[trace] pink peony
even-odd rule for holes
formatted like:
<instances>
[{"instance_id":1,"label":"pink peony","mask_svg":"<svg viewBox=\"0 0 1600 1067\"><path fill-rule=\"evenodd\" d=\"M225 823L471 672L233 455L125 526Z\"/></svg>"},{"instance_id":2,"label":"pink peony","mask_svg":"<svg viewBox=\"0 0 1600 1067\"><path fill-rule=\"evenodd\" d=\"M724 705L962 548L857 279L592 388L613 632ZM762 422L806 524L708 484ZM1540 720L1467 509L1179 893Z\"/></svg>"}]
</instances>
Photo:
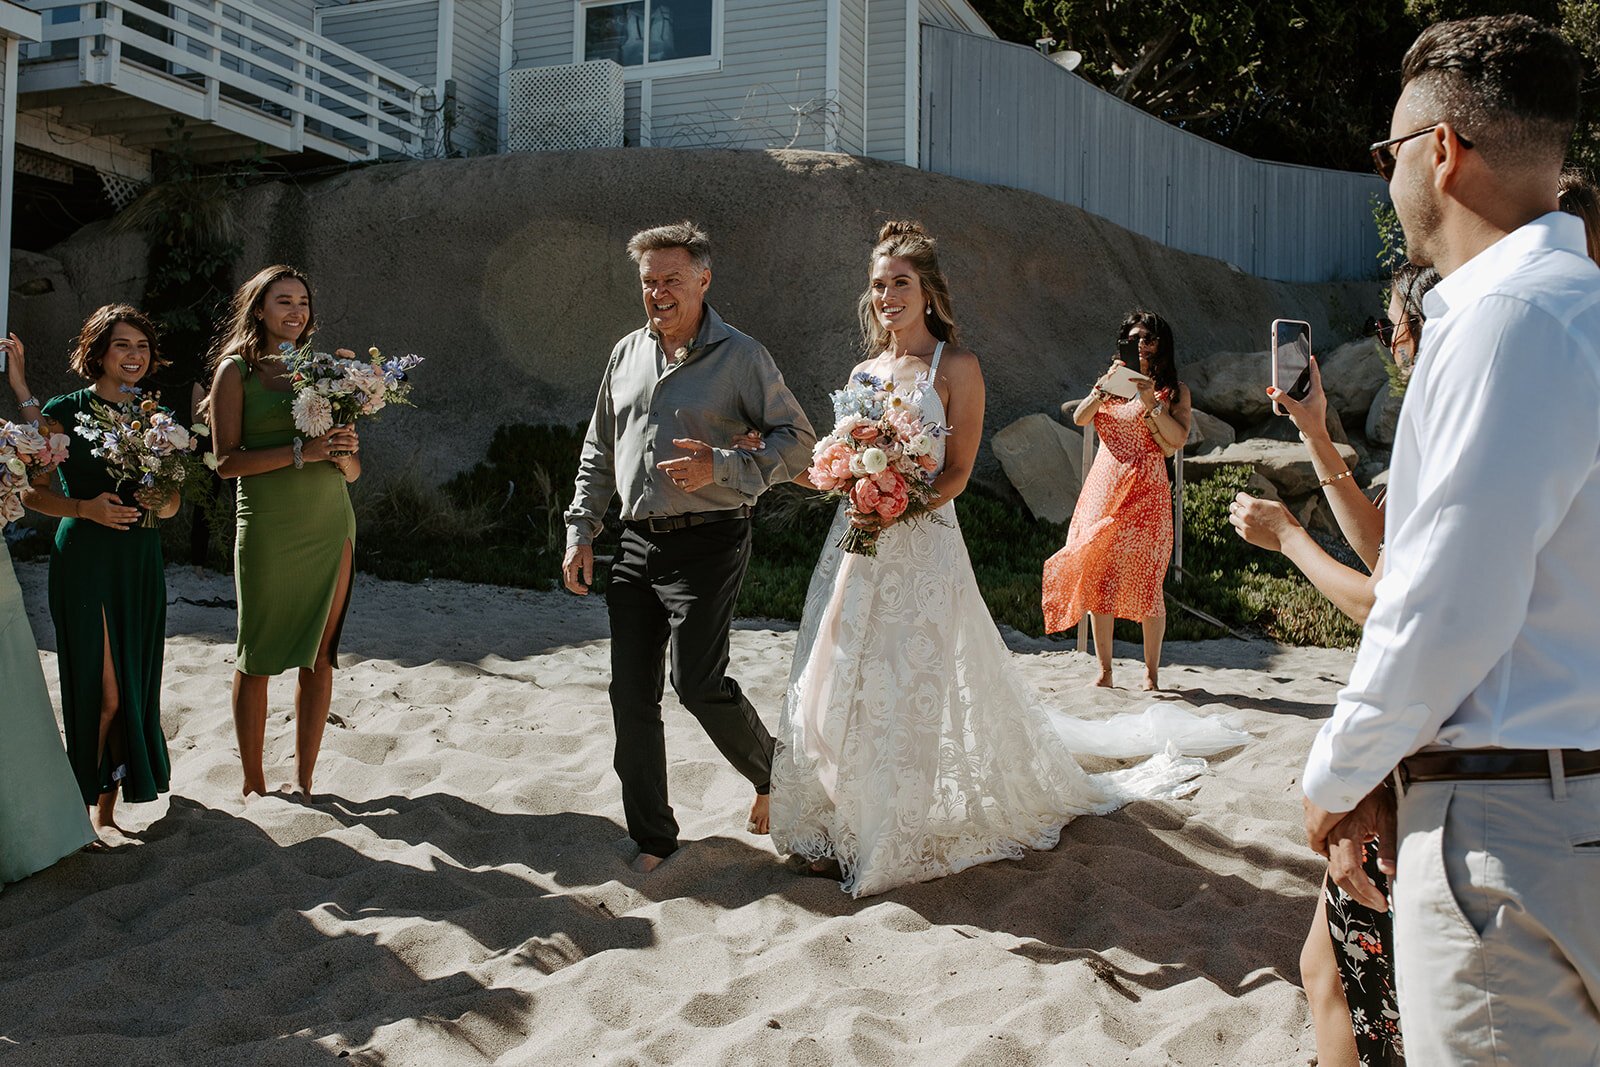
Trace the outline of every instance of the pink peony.
<instances>
[{"instance_id":1,"label":"pink peony","mask_svg":"<svg viewBox=\"0 0 1600 1067\"><path fill-rule=\"evenodd\" d=\"M924 454L916 457L916 461L925 471L932 472L937 469L937 460L930 454Z\"/></svg>"},{"instance_id":2,"label":"pink peony","mask_svg":"<svg viewBox=\"0 0 1600 1067\"><path fill-rule=\"evenodd\" d=\"M849 481L850 477L850 461L854 454L849 445L841 441L831 441L814 455L813 463L808 475L813 484L825 491L835 489Z\"/></svg>"},{"instance_id":3,"label":"pink peony","mask_svg":"<svg viewBox=\"0 0 1600 1067\"><path fill-rule=\"evenodd\" d=\"M922 430L920 418L909 410L903 409L893 409L886 413L885 420L890 426L899 440L908 441Z\"/></svg>"},{"instance_id":4,"label":"pink peony","mask_svg":"<svg viewBox=\"0 0 1600 1067\"><path fill-rule=\"evenodd\" d=\"M863 442L872 442L877 440L880 435L880 429L874 424L865 424L855 427L851 432L851 436L856 440Z\"/></svg>"},{"instance_id":5,"label":"pink peony","mask_svg":"<svg viewBox=\"0 0 1600 1067\"><path fill-rule=\"evenodd\" d=\"M853 485L850 492L851 502L857 512L863 514L875 512L884 497L873 478L862 478Z\"/></svg>"}]
</instances>

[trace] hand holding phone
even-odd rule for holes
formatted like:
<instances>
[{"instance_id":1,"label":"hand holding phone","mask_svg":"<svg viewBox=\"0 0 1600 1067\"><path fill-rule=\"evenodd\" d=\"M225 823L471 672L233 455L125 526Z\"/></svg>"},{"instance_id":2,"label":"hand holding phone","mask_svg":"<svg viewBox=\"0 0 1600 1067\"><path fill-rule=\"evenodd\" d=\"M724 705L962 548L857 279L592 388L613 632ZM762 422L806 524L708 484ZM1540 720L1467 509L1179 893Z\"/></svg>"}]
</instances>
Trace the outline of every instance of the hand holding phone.
<instances>
[{"instance_id":1,"label":"hand holding phone","mask_svg":"<svg viewBox=\"0 0 1600 1067\"><path fill-rule=\"evenodd\" d=\"M1296 401L1305 399L1310 389L1310 366L1312 351L1309 323L1298 320L1276 319L1271 324L1271 385ZM1287 415L1288 411L1275 401L1272 406L1276 415Z\"/></svg>"}]
</instances>

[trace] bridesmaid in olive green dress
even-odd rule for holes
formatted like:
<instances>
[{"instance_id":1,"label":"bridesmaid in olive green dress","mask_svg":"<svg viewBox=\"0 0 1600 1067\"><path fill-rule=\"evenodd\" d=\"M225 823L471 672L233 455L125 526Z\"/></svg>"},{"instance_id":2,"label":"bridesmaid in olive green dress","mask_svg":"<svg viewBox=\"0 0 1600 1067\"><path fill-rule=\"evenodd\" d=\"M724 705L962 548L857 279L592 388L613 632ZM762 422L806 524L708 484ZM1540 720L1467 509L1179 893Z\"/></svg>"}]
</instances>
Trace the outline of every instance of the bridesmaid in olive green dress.
<instances>
[{"instance_id":1,"label":"bridesmaid in olive green dress","mask_svg":"<svg viewBox=\"0 0 1600 1067\"><path fill-rule=\"evenodd\" d=\"M4 540L0 537L0 679L4 679L4 699L0 699L0 884L19 880L96 841L58 731L39 656ZM27 421L37 421L41 408L25 382L22 343L13 335L0 342L9 355L7 377Z\"/></svg>"},{"instance_id":2,"label":"bridesmaid in olive green dress","mask_svg":"<svg viewBox=\"0 0 1600 1067\"><path fill-rule=\"evenodd\" d=\"M76 433L76 417L96 398L115 405L159 363L154 326L141 312L125 304L99 308L85 322L69 359L72 369L93 383L89 388L54 398L43 407L42 427L74 437L69 456L52 478L59 481L59 490L42 479L23 497L31 509L60 518L51 557L48 598L55 628L67 751L83 800L95 808L94 823L103 836L121 832L113 817L118 788L127 802L149 802L168 789L170 764L159 718L166 610L166 590L159 530L138 526L142 508L168 519L180 505L177 492L161 496L120 484Z\"/></svg>"},{"instance_id":3,"label":"bridesmaid in olive green dress","mask_svg":"<svg viewBox=\"0 0 1600 1067\"><path fill-rule=\"evenodd\" d=\"M359 440L352 427L336 427L321 436L305 438L294 428L290 382L279 353L282 343L300 347L316 328L311 289L306 276L289 266L272 266L257 273L234 295L228 324L212 354L214 368L209 407L219 476L238 480L235 573L238 608L238 645L233 691L233 709L246 795L266 793L263 756L269 678L297 667L294 791L309 793L329 709L340 633L349 600L355 521L346 486L360 476Z\"/></svg>"}]
</instances>

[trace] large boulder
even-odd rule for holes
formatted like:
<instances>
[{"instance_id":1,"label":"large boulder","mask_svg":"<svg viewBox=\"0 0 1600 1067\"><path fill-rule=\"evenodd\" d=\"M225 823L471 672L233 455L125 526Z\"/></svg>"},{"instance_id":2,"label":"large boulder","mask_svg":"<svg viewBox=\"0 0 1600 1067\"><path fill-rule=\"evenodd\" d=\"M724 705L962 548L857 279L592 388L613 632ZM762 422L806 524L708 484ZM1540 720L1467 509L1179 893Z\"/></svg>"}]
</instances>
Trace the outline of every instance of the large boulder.
<instances>
[{"instance_id":1,"label":"large boulder","mask_svg":"<svg viewBox=\"0 0 1600 1067\"><path fill-rule=\"evenodd\" d=\"M1318 489L1318 478L1305 444L1255 439L1238 442L1224 449L1185 460L1185 478L1202 479L1224 466L1233 465L1249 466L1273 484L1285 498L1295 498L1309 495ZM1340 444L1335 446L1347 465L1353 467L1356 462L1356 452L1350 445Z\"/></svg>"},{"instance_id":2,"label":"large boulder","mask_svg":"<svg viewBox=\"0 0 1600 1067\"><path fill-rule=\"evenodd\" d=\"M1269 413L1269 399L1264 391L1270 382L1270 363L1268 354L1263 352L1247 353L1224 352L1182 367L1179 375L1190 388L1193 407L1202 409L1235 425L1247 425L1264 419Z\"/></svg>"},{"instance_id":3,"label":"large boulder","mask_svg":"<svg viewBox=\"0 0 1600 1067\"><path fill-rule=\"evenodd\" d=\"M1198 455L1224 448L1234 443L1237 435L1232 426L1225 421L1195 407L1191 412L1191 420L1189 433L1185 446L1185 455Z\"/></svg>"},{"instance_id":4,"label":"large boulder","mask_svg":"<svg viewBox=\"0 0 1600 1067\"><path fill-rule=\"evenodd\" d=\"M1008 479L1021 496L1035 518L1057 524L1070 520L1082 483L1082 434L1043 414L1032 414L1015 421L993 435L991 446Z\"/></svg>"},{"instance_id":5,"label":"large boulder","mask_svg":"<svg viewBox=\"0 0 1600 1067\"><path fill-rule=\"evenodd\" d=\"M1375 444L1389 448L1394 442L1403 396L1395 396L1389 388L1385 387L1377 392L1373 397L1365 417L1365 432L1368 440Z\"/></svg>"},{"instance_id":6,"label":"large boulder","mask_svg":"<svg viewBox=\"0 0 1600 1067\"><path fill-rule=\"evenodd\" d=\"M1388 380L1385 358L1381 353L1376 338L1367 338L1345 344L1318 358L1323 388L1328 401L1329 409L1359 425L1366 417L1375 395L1386 387Z\"/></svg>"}]
</instances>

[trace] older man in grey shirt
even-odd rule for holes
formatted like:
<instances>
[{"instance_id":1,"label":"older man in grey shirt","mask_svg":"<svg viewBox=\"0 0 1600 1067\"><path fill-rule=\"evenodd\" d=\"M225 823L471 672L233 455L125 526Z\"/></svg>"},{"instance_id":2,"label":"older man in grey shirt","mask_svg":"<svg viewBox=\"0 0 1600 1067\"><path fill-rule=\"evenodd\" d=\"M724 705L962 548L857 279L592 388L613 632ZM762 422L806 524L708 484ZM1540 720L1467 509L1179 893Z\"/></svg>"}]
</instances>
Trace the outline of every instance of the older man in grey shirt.
<instances>
[{"instance_id":1,"label":"older man in grey shirt","mask_svg":"<svg viewBox=\"0 0 1600 1067\"><path fill-rule=\"evenodd\" d=\"M678 829L668 798L661 702L664 690L664 653L670 646L671 682L684 706L696 716L724 756L757 789L748 828L764 834L774 740L728 670L730 622L749 557L751 508L766 487L792 479L808 467L816 435L765 347L727 324L704 300L711 279L709 239L694 224L682 223L641 231L629 241L628 252L638 265L648 324L618 342L608 363L583 448L573 505L567 510L568 542L562 576L569 591L586 595L593 578L593 544L614 492L620 496L624 528L607 593L612 639L611 701L617 737L614 765L621 781L628 831L641 850L636 866L649 871L678 848ZM732 439L749 428L760 431L764 445L754 452L732 449Z\"/></svg>"}]
</instances>

